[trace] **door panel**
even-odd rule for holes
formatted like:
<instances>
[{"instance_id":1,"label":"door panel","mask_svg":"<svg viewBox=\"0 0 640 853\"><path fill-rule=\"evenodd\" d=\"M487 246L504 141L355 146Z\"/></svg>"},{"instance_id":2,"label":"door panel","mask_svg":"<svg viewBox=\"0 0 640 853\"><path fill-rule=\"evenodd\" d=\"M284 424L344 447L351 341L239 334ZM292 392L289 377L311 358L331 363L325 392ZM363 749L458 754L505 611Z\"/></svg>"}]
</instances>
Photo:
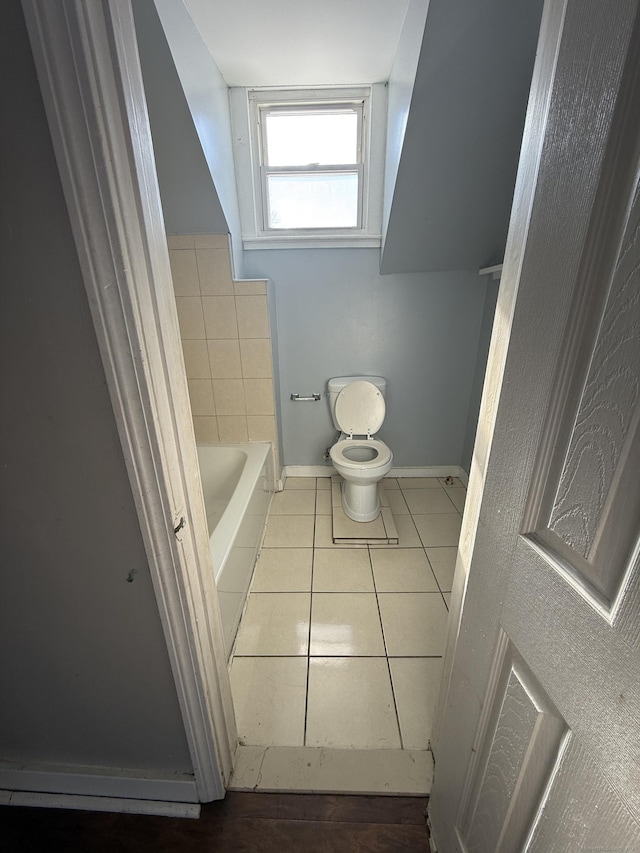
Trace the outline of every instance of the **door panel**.
<instances>
[{"instance_id":1,"label":"door panel","mask_svg":"<svg viewBox=\"0 0 640 853\"><path fill-rule=\"evenodd\" d=\"M598 846L627 851L640 849L640 70L639 0L550 0L546 4L524 140L455 578L444 676L434 740L435 776L429 812L435 842L442 853L532 850L568 853Z\"/></svg>"},{"instance_id":2,"label":"door panel","mask_svg":"<svg viewBox=\"0 0 640 853\"><path fill-rule=\"evenodd\" d=\"M467 790L463 793L459 831L470 853L492 850L508 853L521 848L545 790L546 783L566 741L567 726L505 633L502 631L478 731L477 744L467 778Z\"/></svg>"},{"instance_id":3,"label":"door panel","mask_svg":"<svg viewBox=\"0 0 640 853\"><path fill-rule=\"evenodd\" d=\"M603 175L574 290L570 319L541 443L541 450L523 530L557 569L566 574L609 619L614 618L615 605L637 557L637 520L640 516L640 443L637 438L640 421L640 338L638 331L640 216L640 195L637 188L638 148L640 137L640 104L637 114L618 116L609 141L608 156L615 173ZM630 82L637 88L637 67Z\"/></svg>"},{"instance_id":4,"label":"door panel","mask_svg":"<svg viewBox=\"0 0 640 853\"><path fill-rule=\"evenodd\" d=\"M554 783L554 790L542 811L527 853L571 853L576 850L582 853L633 853L637 850L638 826L631 812L621 805L619 796L599 774L597 765L586 750L574 741L566 754ZM576 779L579 779L579 797L575 797Z\"/></svg>"}]
</instances>

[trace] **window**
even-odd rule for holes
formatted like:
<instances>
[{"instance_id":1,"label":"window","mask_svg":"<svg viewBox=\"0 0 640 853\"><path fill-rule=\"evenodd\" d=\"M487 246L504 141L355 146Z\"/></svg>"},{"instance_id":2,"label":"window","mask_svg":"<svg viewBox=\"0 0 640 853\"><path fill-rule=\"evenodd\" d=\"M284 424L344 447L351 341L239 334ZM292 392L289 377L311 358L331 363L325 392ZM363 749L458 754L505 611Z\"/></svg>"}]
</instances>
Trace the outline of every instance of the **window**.
<instances>
[{"instance_id":1,"label":"window","mask_svg":"<svg viewBox=\"0 0 640 853\"><path fill-rule=\"evenodd\" d=\"M371 119L373 103L371 86L355 89L275 90L271 89L231 90L231 100L243 241L246 248L295 246L380 245L380 233L384 130L377 121L374 133ZM380 115L384 117L384 108L379 104ZM251 145L242 144L247 138Z\"/></svg>"},{"instance_id":2,"label":"window","mask_svg":"<svg viewBox=\"0 0 640 853\"><path fill-rule=\"evenodd\" d=\"M261 163L261 180L264 230L360 228L362 220L361 209L363 169L362 154L362 125L363 103L339 105L262 106L258 107Z\"/></svg>"}]
</instances>

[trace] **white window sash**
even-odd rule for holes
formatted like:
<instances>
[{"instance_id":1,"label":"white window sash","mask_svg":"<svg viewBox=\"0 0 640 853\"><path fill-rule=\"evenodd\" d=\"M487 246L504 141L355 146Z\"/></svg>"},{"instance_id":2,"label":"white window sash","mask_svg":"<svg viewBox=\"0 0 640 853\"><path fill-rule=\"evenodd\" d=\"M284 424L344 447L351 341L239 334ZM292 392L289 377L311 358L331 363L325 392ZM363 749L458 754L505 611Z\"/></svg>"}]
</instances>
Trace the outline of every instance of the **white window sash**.
<instances>
[{"instance_id":1,"label":"white window sash","mask_svg":"<svg viewBox=\"0 0 640 853\"><path fill-rule=\"evenodd\" d=\"M354 234L363 233L364 167L362 163L333 166L283 167L261 167L262 232L280 236L302 234L312 235L317 234L325 234L338 235L343 233ZM288 229L269 226L269 205L268 176L276 175L349 174L358 173L358 191L356 217L356 226L350 226L307 228L299 227Z\"/></svg>"},{"instance_id":2,"label":"white window sash","mask_svg":"<svg viewBox=\"0 0 640 853\"><path fill-rule=\"evenodd\" d=\"M377 247L381 246L382 200L387 93L384 83L371 86L351 87L333 87L329 89L231 89L230 93L243 245L245 249L336 247ZM360 132L362 179L359 189L359 212L360 228L318 229L264 229L260 126L259 109L264 106L275 106L286 111L294 111L303 103L317 110L347 106L362 105L362 122Z\"/></svg>"}]
</instances>

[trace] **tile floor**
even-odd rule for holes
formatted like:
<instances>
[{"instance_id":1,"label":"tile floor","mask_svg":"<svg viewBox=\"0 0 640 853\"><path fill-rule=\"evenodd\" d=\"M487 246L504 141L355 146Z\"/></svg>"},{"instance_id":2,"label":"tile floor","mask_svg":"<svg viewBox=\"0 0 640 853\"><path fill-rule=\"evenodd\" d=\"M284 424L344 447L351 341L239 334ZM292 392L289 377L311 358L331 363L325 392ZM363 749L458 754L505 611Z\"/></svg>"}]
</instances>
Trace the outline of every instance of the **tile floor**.
<instances>
[{"instance_id":1,"label":"tile floor","mask_svg":"<svg viewBox=\"0 0 640 853\"><path fill-rule=\"evenodd\" d=\"M231 667L231 680L241 745L252 747L323 748L338 750L427 750L442 666L449 598L466 489L457 478L448 486L443 478L387 478L383 483L399 534L399 545L333 545L331 478L288 478L284 491L274 496L263 545L253 579L246 610L237 635Z\"/></svg>"}]
</instances>

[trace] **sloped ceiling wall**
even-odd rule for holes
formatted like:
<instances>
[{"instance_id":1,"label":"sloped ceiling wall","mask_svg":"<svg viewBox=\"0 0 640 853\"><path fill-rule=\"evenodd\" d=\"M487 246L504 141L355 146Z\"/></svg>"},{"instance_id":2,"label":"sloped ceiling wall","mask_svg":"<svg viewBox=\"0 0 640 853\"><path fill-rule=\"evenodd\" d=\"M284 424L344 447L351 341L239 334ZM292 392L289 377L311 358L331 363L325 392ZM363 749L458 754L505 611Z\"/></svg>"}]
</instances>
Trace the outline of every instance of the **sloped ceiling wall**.
<instances>
[{"instance_id":1,"label":"sloped ceiling wall","mask_svg":"<svg viewBox=\"0 0 640 853\"><path fill-rule=\"evenodd\" d=\"M411 272L478 268L501 261L505 245L522 134L541 17L542 0L430 0L401 156L389 211L381 261L381 272Z\"/></svg>"},{"instance_id":2,"label":"sloped ceiling wall","mask_svg":"<svg viewBox=\"0 0 640 853\"><path fill-rule=\"evenodd\" d=\"M146 0L133 0L132 4L136 26L138 44L160 190L167 233L227 233L228 227L213 181L171 54L156 8Z\"/></svg>"},{"instance_id":3,"label":"sloped ceiling wall","mask_svg":"<svg viewBox=\"0 0 640 853\"><path fill-rule=\"evenodd\" d=\"M388 36L398 47L389 74L389 132L385 180L383 243L380 268L382 273L423 272L480 268L503 260L524 121L544 0L408 0L404 30L399 26ZM198 136L233 240L235 271L241 271L243 263L233 161L225 63L218 69L210 40L226 32L234 48L229 55L235 62L226 75L251 75L241 81L262 86L274 52L292 61L290 75L302 73L292 48L302 27L309 38L308 21L318 14L340 23L335 7L321 8L310 0L280 30L281 39L275 45L261 34L259 17L243 14L256 0L243 0L237 5L208 6L204 0L155 0ZM352 39L349 55L329 49L318 32L313 64L314 84L322 84L323 67L345 82L357 56L372 50L366 36ZM384 6L369 9L368 20L374 43L384 19ZM251 45L251 50L242 49L238 31ZM280 85L292 83L288 76Z\"/></svg>"},{"instance_id":4,"label":"sloped ceiling wall","mask_svg":"<svg viewBox=\"0 0 640 853\"><path fill-rule=\"evenodd\" d=\"M243 274L243 264L240 221L235 176L232 143L232 133L227 84L183 3L175 0L155 0L155 4L199 140L232 241L232 262L236 277L241 278Z\"/></svg>"}]
</instances>

